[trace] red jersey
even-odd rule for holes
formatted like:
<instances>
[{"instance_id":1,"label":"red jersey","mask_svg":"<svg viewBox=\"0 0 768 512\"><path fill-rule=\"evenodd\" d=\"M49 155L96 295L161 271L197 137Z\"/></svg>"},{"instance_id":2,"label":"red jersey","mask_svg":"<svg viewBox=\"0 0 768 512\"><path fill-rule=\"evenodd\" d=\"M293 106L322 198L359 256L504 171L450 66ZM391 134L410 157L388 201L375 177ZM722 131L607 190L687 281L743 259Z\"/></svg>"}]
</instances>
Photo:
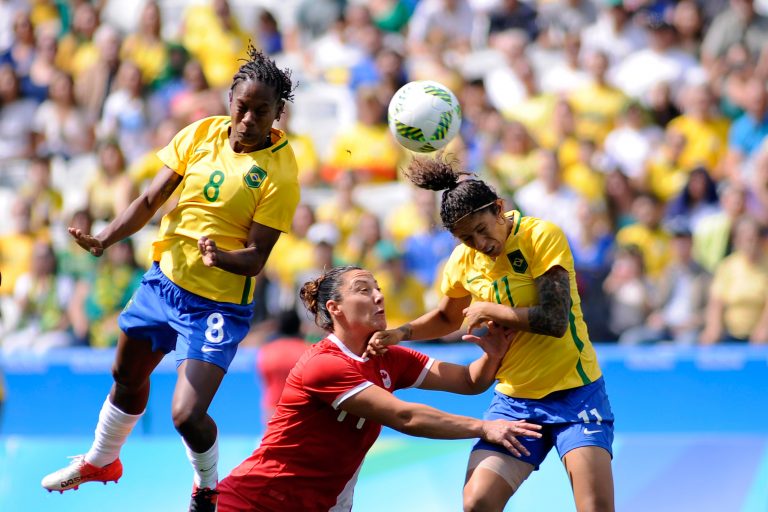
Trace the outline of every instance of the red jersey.
<instances>
[{"instance_id":1,"label":"red jersey","mask_svg":"<svg viewBox=\"0 0 768 512\"><path fill-rule=\"evenodd\" d=\"M382 357L362 358L353 353L333 334L304 353L290 373L274 415L269 422L261 445L224 480L219 485L219 511L351 511L354 486L365 455L380 433L381 425L349 414L339 408L345 400L374 384L389 391L420 385L434 361L426 355L404 347L392 346Z\"/></svg>"}]
</instances>

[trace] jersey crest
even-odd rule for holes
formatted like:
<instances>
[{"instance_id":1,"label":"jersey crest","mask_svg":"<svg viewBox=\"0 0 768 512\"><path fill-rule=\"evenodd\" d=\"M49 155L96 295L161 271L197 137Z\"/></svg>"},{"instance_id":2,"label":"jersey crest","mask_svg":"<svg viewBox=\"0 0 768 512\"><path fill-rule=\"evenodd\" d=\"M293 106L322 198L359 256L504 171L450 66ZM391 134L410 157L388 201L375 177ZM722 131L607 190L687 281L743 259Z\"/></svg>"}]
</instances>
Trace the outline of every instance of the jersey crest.
<instances>
[{"instance_id":1,"label":"jersey crest","mask_svg":"<svg viewBox=\"0 0 768 512\"><path fill-rule=\"evenodd\" d=\"M267 176L266 171L260 167L254 165L248 172L244 177L244 181L249 188L259 188Z\"/></svg>"}]
</instances>

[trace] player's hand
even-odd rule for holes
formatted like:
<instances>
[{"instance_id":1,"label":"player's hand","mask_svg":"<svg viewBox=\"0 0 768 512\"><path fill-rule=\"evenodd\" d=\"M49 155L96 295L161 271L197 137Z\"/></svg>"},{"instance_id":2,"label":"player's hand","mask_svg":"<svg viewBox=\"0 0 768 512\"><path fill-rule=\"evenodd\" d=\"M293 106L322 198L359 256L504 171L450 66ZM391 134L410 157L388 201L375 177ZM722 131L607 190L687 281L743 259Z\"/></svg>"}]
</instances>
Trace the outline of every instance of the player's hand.
<instances>
[{"instance_id":1,"label":"player's hand","mask_svg":"<svg viewBox=\"0 0 768 512\"><path fill-rule=\"evenodd\" d=\"M368 342L364 357L376 356L384 354L387 350L387 346L395 345L403 341L405 333L404 331L398 328L399 329L394 329L379 331L375 332L371 337Z\"/></svg>"},{"instance_id":2,"label":"player's hand","mask_svg":"<svg viewBox=\"0 0 768 512\"><path fill-rule=\"evenodd\" d=\"M529 457L530 453L520 441L516 437L524 437L541 438L542 434L538 431L542 428L540 425L529 423L523 420L514 421L500 420L487 420L483 422L481 438L486 441L504 446L508 451L517 457L524 455Z\"/></svg>"},{"instance_id":3,"label":"player's hand","mask_svg":"<svg viewBox=\"0 0 768 512\"><path fill-rule=\"evenodd\" d=\"M482 328L484 324L487 324L494 319L489 313L489 306L494 305L486 302L475 302L463 310L463 313L465 317L465 321L468 325L467 333L470 334L476 329Z\"/></svg>"},{"instance_id":4,"label":"player's hand","mask_svg":"<svg viewBox=\"0 0 768 512\"><path fill-rule=\"evenodd\" d=\"M218 262L218 250L215 241L203 235L198 241L198 247L205 265L209 267L215 267Z\"/></svg>"},{"instance_id":5,"label":"player's hand","mask_svg":"<svg viewBox=\"0 0 768 512\"><path fill-rule=\"evenodd\" d=\"M472 331L472 333L463 335L461 340L474 343L480 347L488 356L494 359L499 359L503 358L517 333L515 330L501 326L490 320L488 323L481 327Z\"/></svg>"},{"instance_id":6,"label":"player's hand","mask_svg":"<svg viewBox=\"0 0 768 512\"><path fill-rule=\"evenodd\" d=\"M79 246L93 255L97 257L101 256L104 251L104 247L101 241L95 237L77 228L69 227L68 230L69 234L73 237Z\"/></svg>"}]
</instances>

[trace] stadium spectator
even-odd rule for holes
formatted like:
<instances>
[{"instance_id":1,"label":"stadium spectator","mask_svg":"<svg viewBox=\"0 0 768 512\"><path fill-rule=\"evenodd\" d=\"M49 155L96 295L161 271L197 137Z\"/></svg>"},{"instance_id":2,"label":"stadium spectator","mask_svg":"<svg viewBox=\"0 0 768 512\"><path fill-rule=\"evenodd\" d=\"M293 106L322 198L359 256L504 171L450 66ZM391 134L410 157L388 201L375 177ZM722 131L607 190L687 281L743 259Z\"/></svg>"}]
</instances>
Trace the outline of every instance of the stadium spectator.
<instances>
[{"instance_id":1,"label":"stadium spectator","mask_svg":"<svg viewBox=\"0 0 768 512\"><path fill-rule=\"evenodd\" d=\"M667 204L664 217L669 220L681 222L691 230L696 230L701 219L719 212L719 199L715 182L704 167L696 167L690 172L686 183L680 193Z\"/></svg>"},{"instance_id":2,"label":"stadium spectator","mask_svg":"<svg viewBox=\"0 0 768 512\"><path fill-rule=\"evenodd\" d=\"M678 131L685 139L685 147L680 157L680 165L686 169L692 169L697 166L703 166L710 170L714 176L723 175L719 167L726 153L728 133L730 125L728 120L714 113L714 105L712 93L708 84L688 85L682 92L683 114L673 120L667 125L668 129Z\"/></svg>"},{"instance_id":3,"label":"stadium spectator","mask_svg":"<svg viewBox=\"0 0 768 512\"><path fill-rule=\"evenodd\" d=\"M75 96L79 105L83 108L88 120L92 123L99 121L102 117L106 100L117 87L117 76L121 63L120 55L121 41L120 33L110 25L104 24L97 29L94 36L94 43L98 50L98 58L78 74L75 80Z\"/></svg>"},{"instance_id":4,"label":"stadium spectator","mask_svg":"<svg viewBox=\"0 0 768 512\"><path fill-rule=\"evenodd\" d=\"M493 148L485 161L489 171L492 182L496 184L504 194L510 195L523 186L534 180L537 174L538 153L534 150L538 147L536 142L522 123L515 121L504 121L501 130L498 147Z\"/></svg>"},{"instance_id":5,"label":"stadium spectator","mask_svg":"<svg viewBox=\"0 0 768 512\"><path fill-rule=\"evenodd\" d=\"M251 36L240 25L236 17L232 12L228 0L210 0L207 5L191 5L185 13L184 17L182 35L182 42L184 46L202 65L207 82L214 88L222 88L228 86L232 76L238 71L240 57L247 48Z\"/></svg>"},{"instance_id":6,"label":"stadium spectator","mask_svg":"<svg viewBox=\"0 0 768 512\"><path fill-rule=\"evenodd\" d=\"M118 317L140 285L144 272L137 264L134 257L134 247L129 238L116 243L113 247L89 274L77 282L70 302L67 309L71 321L74 334L80 344L98 348L116 347L119 333Z\"/></svg>"},{"instance_id":7,"label":"stadium spectator","mask_svg":"<svg viewBox=\"0 0 768 512\"><path fill-rule=\"evenodd\" d=\"M384 425L414 436L445 439L481 437L485 442L501 444L516 455L527 454L522 436L534 439L540 437L538 426L522 421L482 420L449 414L420 404L402 401L391 394L394 390L409 387L473 394L484 390L491 384L509 340L504 330L495 327L484 337L466 336L486 351L480 358L465 366L441 362L407 348L393 347L381 357L371 358L363 357L371 333L386 326L384 297L371 273L356 267L334 267L302 287L301 298L317 324L327 331L327 336L304 354L289 375L275 413L258 448L220 483L219 512L239 512L245 510L351 510L356 476L366 454Z\"/></svg>"},{"instance_id":8,"label":"stadium spectator","mask_svg":"<svg viewBox=\"0 0 768 512\"><path fill-rule=\"evenodd\" d=\"M450 47L458 51L465 51L469 49L473 33L473 23L476 16L468 0L425 0L418 3L410 19L408 26L407 39L409 52L415 55L429 53L430 41L441 40L450 42Z\"/></svg>"},{"instance_id":9,"label":"stadium spectator","mask_svg":"<svg viewBox=\"0 0 768 512\"><path fill-rule=\"evenodd\" d=\"M746 87L745 94L744 114L733 122L729 134L729 150L725 164L729 179L737 181L748 181L750 159L759 148L768 135L768 95L765 80L756 77L752 79Z\"/></svg>"},{"instance_id":10,"label":"stadium spectator","mask_svg":"<svg viewBox=\"0 0 768 512\"><path fill-rule=\"evenodd\" d=\"M29 120L34 117L37 106L35 101L21 96L20 82L12 67L8 64L0 65L0 164L15 159L29 158L34 152L33 130Z\"/></svg>"},{"instance_id":11,"label":"stadium spectator","mask_svg":"<svg viewBox=\"0 0 768 512\"><path fill-rule=\"evenodd\" d=\"M604 153L619 167L620 171L636 183L641 181L653 146L662 139L663 134L658 126L650 124L647 113L641 104L637 102L631 102L626 104L615 129L608 134L604 143Z\"/></svg>"},{"instance_id":12,"label":"stadium spectator","mask_svg":"<svg viewBox=\"0 0 768 512\"><path fill-rule=\"evenodd\" d=\"M316 146L311 136L306 133L296 133L291 125L291 107L286 107L282 117L277 123L277 128L286 132L290 138L292 147L295 155L299 172L299 181L302 187L314 187L320 185L319 176L320 157Z\"/></svg>"},{"instance_id":13,"label":"stadium spectator","mask_svg":"<svg viewBox=\"0 0 768 512\"><path fill-rule=\"evenodd\" d=\"M62 211L63 199L60 191L54 188L51 183L50 159L39 157L34 157L29 160L26 182L20 187L19 196L31 206L30 223L31 231L43 236L49 235L48 230L51 225L57 222Z\"/></svg>"},{"instance_id":14,"label":"stadium spectator","mask_svg":"<svg viewBox=\"0 0 768 512\"><path fill-rule=\"evenodd\" d=\"M646 168L642 182L642 187L661 199L665 203L677 196L685 187L690 177L689 169L683 167L680 160L686 145L686 140L682 133L668 128L665 132L663 141L653 149L648 158Z\"/></svg>"},{"instance_id":15,"label":"stadium spectator","mask_svg":"<svg viewBox=\"0 0 768 512\"><path fill-rule=\"evenodd\" d=\"M514 197L516 203L524 214L552 222L561 227L569 238L578 238L580 226L572 220L577 217L578 204L581 198L579 194L571 188L563 183L562 172L558 158L552 151L539 150L537 154L537 178L519 189Z\"/></svg>"},{"instance_id":16,"label":"stadium spectator","mask_svg":"<svg viewBox=\"0 0 768 512\"><path fill-rule=\"evenodd\" d=\"M643 254L637 246L631 245L618 247L614 256L611 268L603 283L603 290L608 300L608 313L609 321L608 325L613 339L620 339L627 330L640 328L644 324L651 310L651 303L654 292L653 287L646 275Z\"/></svg>"},{"instance_id":17,"label":"stadium spectator","mask_svg":"<svg viewBox=\"0 0 768 512\"><path fill-rule=\"evenodd\" d=\"M52 79L49 89L49 98L39 106L31 120L31 127L35 134L37 154L41 156L58 157L66 161L75 157L86 155L93 147L94 135L92 126L82 108L78 106L74 94L74 85L71 76L63 72L57 72Z\"/></svg>"},{"instance_id":18,"label":"stadium spectator","mask_svg":"<svg viewBox=\"0 0 768 512\"><path fill-rule=\"evenodd\" d=\"M726 341L762 344L768 343L768 301L766 295L768 288L768 264L765 257L765 240L760 227L755 220L749 217L741 217L734 226L733 241L734 251L719 264L715 271L712 283L705 317L706 321L700 340L702 344L712 344Z\"/></svg>"},{"instance_id":19,"label":"stadium spectator","mask_svg":"<svg viewBox=\"0 0 768 512\"><path fill-rule=\"evenodd\" d=\"M89 2L78 2L73 9L71 31L67 33L60 39L57 51L56 62L57 67L64 72L76 78L97 61L99 51L94 41L94 36L100 22L97 6Z\"/></svg>"},{"instance_id":20,"label":"stadium spectator","mask_svg":"<svg viewBox=\"0 0 768 512\"><path fill-rule=\"evenodd\" d=\"M185 64L182 79L182 88L170 98L170 115L184 125L214 115L220 115L225 111L224 98L220 90L211 88L207 81L201 65L197 60L191 59Z\"/></svg>"},{"instance_id":21,"label":"stadium spectator","mask_svg":"<svg viewBox=\"0 0 768 512\"><path fill-rule=\"evenodd\" d=\"M29 272L21 275L14 281L13 296L17 316L15 322L7 326L3 336L2 349L6 354L17 352L25 352L42 353L52 349L72 345L74 340L69 331L70 320L67 314L67 306L72 296L73 282L66 276L61 276L57 270L56 260L52 245L47 241L38 240L33 246Z\"/></svg>"},{"instance_id":22,"label":"stadium spectator","mask_svg":"<svg viewBox=\"0 0 768 512\"><path fill-rule=\"evenodd\" d=\"M315 213L311 206L302 203L298 205L291 221L291 229L279 238L272 250L272 256L266 265L267 272L276 284L280 304L285 308L295 303L295 283L301 274L314 266L313 242L308 238L309 229L315 224Z\"/></svg>"},{"instance_id":23,"label":"stadium spectator","mask_svg":"<svg viewBox=\"0 0 768 512\"><path fill-rule=\"evenodd\" d=\"M653 343L664 341L671 341L677 344L686 345L696 344L704 322L707 292L711 277L692 259L692 235L685 222L674 221L670 229L673 236L672 244L672 259L663 278L650 296L651 310L642 326L631 327L620 334L618 342L624 344Z\"/></svg>"},{"instance_id":24,"label":"stadium spectator","mask_svg":"<svg viewBox=\"0 0 768 512\"><path fill-rule=\"evenodd\" d=\"M120 56L121 60L133 62L141 71L143 84L152 84L158 77L167 64L167 46L162 37L162 20L160 8L156 1L152 0L146 2L142 8L137 29L126 37L120 48Z\"/></svg>"},{"instance_id":25,"label":"stadium spectator","mask_svg":"<svg viewBox=\"0 0 768 512\"><path fill-rule=\"evenodd\" d=\"M632 209L636 222L618 230L616 236L617 244L621 246L636 246L641 252L643 260L643 268L649 279L655 281L661 277L669 262L670 256L670 236L662 222L663 216L663 209L659 199L650 194L641 194L633 202Z\"/></svg>"},{"instance_id":26,"label":"stadium spectator","mask_svg":"<svg viewBox=\"0 0 768 512\"><path fill-rule=\"evenodd\" d=\"M95 219L105 221L114 218L127 209L137 195L136 187L126 171L126 161L120 146L115 140L107 140L99 145L98 153L99 165L97 172L87 187L87 207Z\"/></svg>"},{"instance_id":27,"label":"stadium spectator","mask_svg":"<svg viewBox=\"0 0 768 512\"><path fill-rule=\"evenodd\" d=\"M733 227L735 223L746 211L746 190L742 184L727 183L720 192L720 208L718 212L700 219L693 231L693 241L694 259L709 272L713 273L723 259L732 252L732 245Z\"/></svg>"},{"instance_id":28,"label":"stadium spectator","mask_svg":"<svg viewBox=\"0 0 768 512\"><path fill-rule=\"evenodd\" d=\"M387 325L401 325L414 316L419 316L426 312L425 301L427 289L415 276L407 272L403 259L403 255L392 242L385 240L375 246L376 255L380 263L377 273L380 287L384 296L388 297L388 305L386 309L386 315Z\"/></svg>"},{"instance_id":29,"label":"stadium spectator","mask_svg":"<svg viewBox=\"0 0 768 512\"><path fill-rule=\"evenodd\" d=\"M729 8L719 13L712 22L706 34L702 44L701 52L703 64L709 68L711 75L716 76L720 68L721 60L731 46L735 43L743 42L753 58L760 56L768 42L768 18L755 12L754 0L730 0Z\"/></svg>"},{"instance_id":30,"label":"stadium spectator","mask_svg":"<svg viewBox=\"0 0 768 512\"><path fill-rule=\"evenodd\" d=\"M0 53L0 65L6 64L10 64L19 78L22 79L28 76L34 57L36 45L34 29L30 17L29 12L25 10L18 10L13 16L13 43L8 49Z\"/></svg>"},{"instance_id":31,"label":"stadium spectator","mask_svg":"<svg viewBox=\"0 0 768 512\"><path fill-rule=\"evenodd\" d=\"M151 146L150 136L152 128L147 100L143 95L144 84L142 80L141 70L133 63L129 61L122 61L116 79L116 87L106 99L100 121L96 128L98 139L113 139L117 141L128 163L132 163L147 152Z\"/></svg>"},{"instance_id":32,"label":"stadium spectator","mask_svg":"<svg viewBox=\"0 0 768 512\"><path fill-rule=\"evenodd\" d=\"M646 47L648 38L646 32L633 22L631 13L627 9L624 0L603 0L598 4L602 7L595 23L584 30L583 34L583 44L586 51L600 51L609 55L612 65L619 64L632 53Z\"/></svg>"},{"instance_id":33,"label":"stadium spectator","mask_svg":"<svg viewBox=\"0 0 768 512\"><path fill-rule=\"evenodd\" d=\"M648 46L632 53L615 66L610 74L612 82L627 95L635 99L642 100L647 96L651 86L660 82L665 82L669 84L674 93L683 85L689 82L698 65L697 61L692 57L678 48L676 42L676 32L674 27L662 19L651 17L648 26L649 35Z\"/></svg>"},{"instance_id":34,"label":"stadium spectator","mask_svg":"<svg viewBox=\"0 0 768 512\"><path fill-rule=\"evenodd\" d=\"M391 181L397 179L397 167L403 157L403 149L396 144L389 131L386 122L386 108L374 89L360 87L356 93L357 120L354 125L336 134L331 144L330 155L321 171L322 179L331 184L341 172L354 172L359 182L376 182Z\"/></svg>"},{"instance_id":35,"label":"stadium spectator","mask_svg":"<svg viewBox=\"0 0 768 512\"><path fill-rule=\"evenodd\" d=\"M374 333L369 342L369 352L380 353L383 348L407 340L433 339L451 333L466 323L469 333L485 324L499 325L518 331L505 356L495 395L484 417L535 420L546 426L544 439L521 439L532 455L522 456L480 440L475 446L469 460L464 496L464 510L501 509L554 445L568 470L577 509L613 510L611 448L613 433L613 417L599 366L582 317L571 252L561 229L551 223L513 211L504 213L502 200L485 182L469 178L443 159L417 159L410 164L407 175L418 186L432 190L444 190L440 212L442 223L463 243L455 249L443 271L441 290L444 296L437 307L418 318L396 328ZM584 431L592 419L583 417L587 398L598 424L588 437Z\"/></svg>"},{"instance_id":36,"label":"stadium spectator","mask_svg":"<svg viewBox=\"0 0 768 512\"><path fill-rule=\"evenodd\" d=\"M7 295L12 294L15 288L16 280L22 275L31 271L31 261L34 247L37 239L36 235L32 230L32 205L27 201L17 198L10 209L10 231L0 236L0 268L4 272L3 280L4 286L0 289L0 293Z\"/></svg>"},{"instance_id":37,"label":"stadium spectator","mask_svg":"<svg viewBox=\"0 0 768 512\"><path fill-rule=\"evenodd\" d=\"M335 224L338 230L340 238L338 242L345 245L348 239L358 227L362 216L366 213L366 209L357 202L355 195L360 178L355 172L347 171L338 174L333 181L333 189L334 193L331 198L319 204L317 210L317 221Z\"/></svg>"},{"instance_id":38,"label":"stadium spectator","mask_svg":"<svg viewBox=\"0 0 768 512\"><path fill-rule=\"evenodd\" d=\"M628 100L623 92L608 83L606 76L609 64L607 52L599 51L593 51L586 59L586 65L592 82L575 89L569 96L569 101L576 115L576 132L579 137L593 140L600 145L614 127L615 122Z\"/></svg>"},{"instance_id":39,"label":"stadium spectator","mask_svg":"<svg viewBox=\"0 0 768 512\"><path fill-rule=\"evenodd\" d=\"M36 46L32 61L28 75L21 78L21 89L24 96L32 99L41 104L48 97L48 89L57 69L55 65L55 58L58 45L55 33L48 31L40 31L36 39Z\"/></svg>"},{"instance_id":40,"label":"stadium spectator","mask_svg":"<svg viewBox=\"0 0 768 512\"><path fill-rule=\"evenodd\" d=\"M177 207L164 217L153 250L153 266L145 275L140 288L119 318L120 333L116 355L113 387L104 402L91 449L64 468L44 477L41 485L48 490L66 491L89 481L118 480L121 476L120 449L147 407L150 375L166 354L175 349L178 368L172 411L174 426L181 435L195 476L190 507L192 512L212 512L216 509L218 448L216 424L206 412L240 343L247 333L253 312L253 276L259 274L281 232L287 231L299 198L296 163L285 134L272 128L272 123L280 117L284 102L292 100L294 87L288 70L281 70L273 61L251 46L248 50L248 60L241 65L230 84L230 115L208 118L186 127L158 154L165 164L148 189L96 236L71 228L69 232L82 248L99 257L105 249L142 229L183 180L185 184ZM243 164L250 169L243 175Z\"/></svg>"}]
</instances>

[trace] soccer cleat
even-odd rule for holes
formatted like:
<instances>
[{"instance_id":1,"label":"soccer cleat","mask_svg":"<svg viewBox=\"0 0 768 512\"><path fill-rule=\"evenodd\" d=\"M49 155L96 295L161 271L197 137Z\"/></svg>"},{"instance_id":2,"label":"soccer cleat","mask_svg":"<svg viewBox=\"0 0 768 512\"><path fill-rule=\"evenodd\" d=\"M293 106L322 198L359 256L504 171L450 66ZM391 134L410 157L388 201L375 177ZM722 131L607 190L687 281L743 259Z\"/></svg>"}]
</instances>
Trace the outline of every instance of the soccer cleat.
<instances>
[{"instance_id":1,"label":"soccer cleat","mask_svg":"<svg viewBox=\"0 0 768 512\"><path fill-rule=\"evenodd\" d=\"M206 487L204 488L199 488L194 484L190 503L189 512L215 512L217 507L217 503L219 492L218 490Z\"/></svg>"},{"instance_id":2,"label":"soccer cleat","mask_svg":"<svg viewBox=\"0 0 768 512\"><path fill-rule=\"evenodd\" d=\"M100 468L89 463L84 459L84 455L69 457L74 460L66 467L50 474L44 477L41 482L42 486L50 492L55 491L62 493L67 490L72 489L77 490L81 484L93 481L106 483L110 481L117 483L122 474L123 467L119 458L107 465Z\"/></svg>"}]
</instances>

